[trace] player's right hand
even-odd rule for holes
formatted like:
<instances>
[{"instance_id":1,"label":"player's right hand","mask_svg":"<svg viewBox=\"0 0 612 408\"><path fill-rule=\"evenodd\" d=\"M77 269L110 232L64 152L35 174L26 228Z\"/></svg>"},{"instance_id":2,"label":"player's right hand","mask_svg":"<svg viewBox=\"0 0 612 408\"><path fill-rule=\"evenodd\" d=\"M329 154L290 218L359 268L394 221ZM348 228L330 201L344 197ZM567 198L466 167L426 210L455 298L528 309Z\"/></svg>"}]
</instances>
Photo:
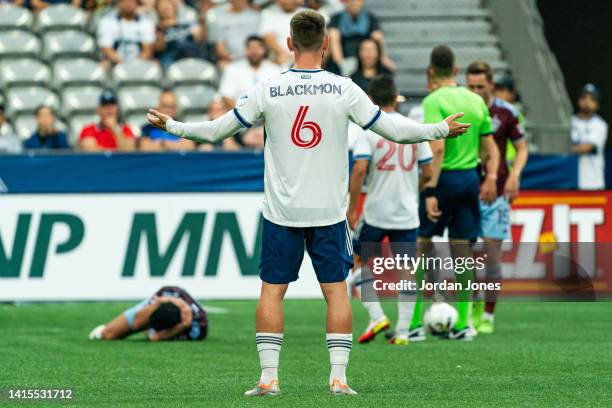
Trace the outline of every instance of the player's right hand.
<instances>
[{"instance_id":1,"label":"player's right hand","mask_svg":"<svg viewBox=\"0 0 612 408\"><path fill-rule=\"evenodd\" d=\"M439 218L442 214L442 213L438 208L438 202L437 197L433 196L426 198L426 208L427 218L431 221L435 223L439 220Z\"/></svg>"},{"instance_id":2,"label":"player's right hand","mask_svg":"<svg viewBox=\"0 0 612 408\"><path fill-rule=\"evenodd\" d=\"M166 130L166 123L170 118L171 117L158 111L154 109L149 109L148 113L147 114L147 118L150 124L161 129Z\"/></svg>"},{"instance_id":3,"label":"player's right hand","mask_svg":"<svg viewBox=\"0 0 612 408\"><path fill-rule=\"evenodd\" d=\"M448 138L453 138L458 136L467 132L467 131L471 125L467 123L456 122L455 120L459 118L464 116L464 112L460 112L450 116L445 119L445 122L448 124L449 130Z\"/></svg>"}]
</instances>

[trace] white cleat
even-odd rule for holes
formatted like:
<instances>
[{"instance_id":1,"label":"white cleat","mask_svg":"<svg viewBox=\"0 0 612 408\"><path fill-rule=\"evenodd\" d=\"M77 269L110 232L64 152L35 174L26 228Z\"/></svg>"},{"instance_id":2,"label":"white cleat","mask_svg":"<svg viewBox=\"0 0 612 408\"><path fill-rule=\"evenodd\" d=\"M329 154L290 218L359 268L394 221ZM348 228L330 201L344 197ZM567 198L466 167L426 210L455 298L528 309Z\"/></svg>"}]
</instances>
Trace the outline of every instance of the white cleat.
<instances>
[{"instance_id":1,"label":"white cleat","mask_svg":"<svg viewBox=\"0 0 612 408\"><path fill-rule=\"evenodd\" d=\"M268 384L258 383L253 389L249 390L244 393L245 396L253 397L258 396L276 396L280 395L280 388L277 380L275 379Z\"/></svg>"},{"instance_id":2,"label":"white cleat","mask_svg":"<svg viewBox=\"0 0 612 408\"><path fill-rule=\"evenodd\" d=\"M357 395L357 392L351 389L347 384L343 384L339 379L334 379L331 385L330 386L330 390L331 394L335 396L338 395Z\"/></svg>"},{"instance_id":3,"label":"white cleat","mask_svg":"<svg viewBox=\"0 0 612 408\"><path fill-rule=\"evenodd\" d=\"M100 325L95 328L90 332L89 337L90 340L102 340L102 335L106 325L102 324L104 325Z\"/></svg>"}]
</instances>

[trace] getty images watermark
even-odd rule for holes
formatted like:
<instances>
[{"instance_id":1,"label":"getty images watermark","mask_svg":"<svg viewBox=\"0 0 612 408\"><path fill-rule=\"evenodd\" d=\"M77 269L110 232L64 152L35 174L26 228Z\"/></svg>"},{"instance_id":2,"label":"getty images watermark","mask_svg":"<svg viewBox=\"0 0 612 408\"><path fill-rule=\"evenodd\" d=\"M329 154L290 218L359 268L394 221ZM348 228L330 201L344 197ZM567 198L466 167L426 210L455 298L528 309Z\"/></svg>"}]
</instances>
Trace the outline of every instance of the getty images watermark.
<instances>
[{"instance_id":1,"label":"getty images watermark","mask_svg":"<svg viewBox=\"0 0 612 408\"><path fill-rule=\"evenodd\" d=\"M364 243L360 246L361 266L353 280L360 291L362 300L396 300L399 292L423 293L426 297L454 299L460 291L470 291L473 295L486 299L500 300L555 301L612 301L612 242L559 242L542 240L538 242L503 242L500 252L492 254L485 250L483 243L460 243L434 242L427 251L413 243Z\"/></svg>"},{"instance_id":2,"label":"getty images watermark","mask_svg":"<svg viewBox=\"0 0 612 408\"><path fill-rule=\"evenodd\" d=\"M432 282L422 279L418 282L412 279L400 279L395 282L386 281L379 277L388 271L394 271L400 276L413 276L419 268L426 270L451 270L460 275L466 272L483 270L486 266L486 255L471 257L456 257L448 256L444 257L432 256L412 256L405 254L397 254L389 256L378 256L371 258L371 269L373 276L372 285L375 291L397 290L404 291L430 291L481 290L485 291L494 290L501 291L501 282L480 282L469 279L465 282L451 282L447 281L437 282Z\"/></svg>"}]
</instances>

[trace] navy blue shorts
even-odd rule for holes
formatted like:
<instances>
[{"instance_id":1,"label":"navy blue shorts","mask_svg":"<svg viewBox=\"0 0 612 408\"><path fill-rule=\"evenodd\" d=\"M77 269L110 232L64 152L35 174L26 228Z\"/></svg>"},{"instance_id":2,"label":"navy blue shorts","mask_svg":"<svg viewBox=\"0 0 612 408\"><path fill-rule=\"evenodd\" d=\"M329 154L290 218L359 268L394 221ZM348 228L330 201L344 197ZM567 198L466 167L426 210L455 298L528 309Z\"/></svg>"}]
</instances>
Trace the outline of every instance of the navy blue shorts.
<instances>
[{"instance_id":1,"label":"navy blue shorts","mask_svg":"<svg viewBox=\"0 0 612 408\"><path fill-rule=\"evenodd\" d=\"M260 278L265 282L273 284L286 284L297 280L304 255L304 247L307 250L312 262L319 283L331 283L344 281L348 275L353 265L351 235L346 220L333 225L316 227L293 227L281 226L264 219L262 238L262 249L260 265Z\"/></svg>"},{"instance_id":2,"label":"navy blue shorts","mask_svg":"<svg viewBox=\"0 0 612 408\"><path fill-rule=\"evenodd\" d=\"M449 238L471 240L476 240L479 234L480 218L480 203L479 198L480 182L476 169L468 170L442 170L437 187L438 208L443 213L435 224L427 218L425 200L421 195L419 210L420 224L419 236L424 237L442 236L446 227L449 231Z\"/></svg>"},{"instance_id":3,"label":"navy blue shorts","mask_svg":"<svg viewBox=\"0 0 612 408\"><path fill-rule=\"evenodd\" d=\"M410 256L416 256L415 244L418 234L418 228L404 230L384 229L372 226L361 219L355 229L354 250L356 254L361 255L365 252L362 245L372 245L367 252L369 256L376 256L380 255L380 243L387 237L390 243L391 249L394 254L401 254L406 253Z\"/></svg>"}]
</instances>

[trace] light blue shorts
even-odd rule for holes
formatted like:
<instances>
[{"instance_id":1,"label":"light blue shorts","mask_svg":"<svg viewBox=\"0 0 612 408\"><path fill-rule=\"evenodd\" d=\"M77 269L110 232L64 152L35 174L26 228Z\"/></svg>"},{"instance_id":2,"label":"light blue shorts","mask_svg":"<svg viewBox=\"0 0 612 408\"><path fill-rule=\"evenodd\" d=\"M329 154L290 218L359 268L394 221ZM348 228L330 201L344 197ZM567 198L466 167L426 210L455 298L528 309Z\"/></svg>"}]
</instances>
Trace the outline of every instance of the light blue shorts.
<instances>
[{"instance_id":1,"label":"light blue shorts","mask_svg":"<svg viewBox=\"0 0 612 408\"><path fill-rule=\"evenodd\" d=\"M487 238L499 240L509 239L511 237L510 224L510 205L508 201L505 197L499 197L491 204L487 204L480 200L480 236L483 238Z\"/></svg>"},{"instance_id":2,"label":"light blue shorts","mask_svg":"<svg viewBox=\"0 0 612 408\"><path fill-rule=\"evenodd\" d=\"M140 311L151 302L151 299L145 299L139 303L123 312L123 314L127 319L129 327L133 330L134 328L134 321L137 313Z\"/></svg>"}]
</instances>

